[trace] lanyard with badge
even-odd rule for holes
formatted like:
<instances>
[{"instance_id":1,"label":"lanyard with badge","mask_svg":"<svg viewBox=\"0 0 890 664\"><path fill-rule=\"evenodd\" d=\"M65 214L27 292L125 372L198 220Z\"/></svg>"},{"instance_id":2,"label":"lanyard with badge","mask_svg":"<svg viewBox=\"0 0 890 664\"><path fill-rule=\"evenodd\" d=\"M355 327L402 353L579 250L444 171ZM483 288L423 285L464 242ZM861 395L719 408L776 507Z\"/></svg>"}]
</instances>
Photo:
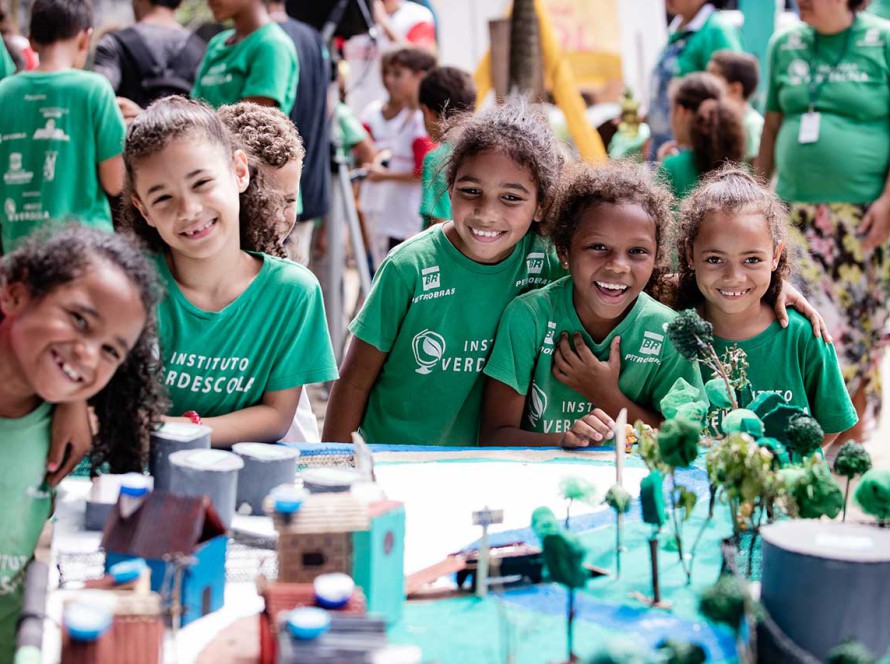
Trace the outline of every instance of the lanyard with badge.
<instances>
[{"instance_id":1,"label":"lanyard with badge","mask_svg":"<svg viewBox=\"0 0 890 664\"><path fill-rule=\"evenodd\" d=\"M808 83L808 95L809 107L808 112L802 115L799 130L798 140L801 145L818 142L820 130L821 113L815 111L815 106L825 84L840 65L848 51L853 30L853 24L846 31L843 48L835 62L821 79L817 81L817 77L815 72L818 61L818 51L819 33L815 31L813 41L813 59L810 79Z\"/></svg>"}]
</instances>

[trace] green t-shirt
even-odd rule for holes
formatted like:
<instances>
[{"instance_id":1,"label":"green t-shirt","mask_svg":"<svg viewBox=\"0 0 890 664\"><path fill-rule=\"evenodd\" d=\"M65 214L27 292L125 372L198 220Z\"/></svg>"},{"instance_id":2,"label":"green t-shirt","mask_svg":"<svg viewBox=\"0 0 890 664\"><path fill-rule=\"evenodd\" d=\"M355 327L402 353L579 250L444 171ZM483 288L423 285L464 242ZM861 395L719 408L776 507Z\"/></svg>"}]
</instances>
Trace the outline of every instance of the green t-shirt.
<instances>
[{"instance_id":1,"label":"green t-shirt","mask_svg":"<svg viewBox=\"0 0 890 664\"><path fill-rule=\"evenodd\" d=\"M727 349L736 346L745 351L749 365L746 372L756 396L763 392L774 392L782 396L788 403L806 409L820 424L826 433L840 433L857 424L858 418L845 386L833 345L813 336L811 324L806 318L793 310L789 310L789 326L783 329L778 322L774 322L765 330L751 339L740 341L728 341L714 336L714 348L721 358ZM713 432L718 431L725 411L712 408L708 418Z\"/></svg>"},{"instance_id":2,"label":"green t-shirt","mask_svg":"<svg viewBox=\"0 0 890 664\"><path fill-rule=\"evenodd\" d=\"M890 23L868 15L857 15L850 29L835 35L819 35L804 22L771 39L768 55L768 82L766 110L784 114L775 145L775 162L778 175L777 193L788 202L869 204L882 193L890 159ZM818 81L827 79L816 96L814 109L821 114L818 141L803 144L799 142L801 118L810 108L809 82L810 73L815 67Z\"/></svg>"},{"instance_id":3,"label":"green t-shirt","mask_svg":"<svg viewBox=\"0 0 890 664\"><path fill-rule=\"evenodd\" d=\"M747 104L743 117L743 124L746 134L747 141L746 154L747 159L752 160L758 156L760 143L764 121L763 116L755 109Z\"/></svg>"},{"instance_id":4,"label":"green t-shirt","mask_svg":"<svg viewBox=\"0 0 890 664\"><path fill-rule=\"evenodd\" d=\"M674 195L678 200L682 200L695 188L699 181L700 173L694 162L694 154L692 150L684 150L676 154L665 158L661 165L661 169Z\"/></svg>"},{"instance_id":5,"label":"green t-shirt","mask_svg":"<svg viewBox=\"0 0 890 664\"><path fill-rule=\"evenodd\" d=\"M172 402L168 414L176 416L193 409L205 417L221 416L258 404L264 393L335 379L337 371L325 318L322 295L318 282L307 268L289 261L254 253L264 261L259 273L241 295L219 312L210 312L199 309L186 299L171 274L165 258L159 257L157 264L168 294L159 306L159 341L165 372L164 383Z\"/></svg>"},{"instance_id":6,"label":"green t-shirt","mask_svg":"<svg viewBox=\"0 0 890 664\"><path fill-rule=\"evenodd\" d=\"M226 30L213 37L208 44L207 50L200 64L191 96L202 99L216 108L226 104L233 104L250 97L266 97L272 99L285 114L289 114L294 104L299 72L298 60L293 42L277 23L271 22L261 27L240 41L231 45L226 43L234 34L234 29Z\"/></svg>"},{"instance_id":7,"label":"green t-shirt","mask_svg":"<svg viewBox=\"0 0 890 664\"><path fill-rule=\"evenodd\" d=\"M122 153L126 128L109 82L99 74L74 69L54 72L22 72L0 81L0 166L3 170L2 199L0 210L3 252L14 250L20 240L51 220L76 220L87 225L112 230L110 206L98 176L98 164Z\"/></svg>"},{"instance_id":8,"label":"green t-shirt","mask_svg":"<svg viewBox=\"0 0 890 664\"><path fill-rule=\"evenodd\" d=\"M569 276L546 287L519 297L507 307L500 324L492 353L483 373L527 396L521 429L541 433L563 433L569 430L574 422L597 406L552 376L553 353L562 333L581 332L585 342L597 358L604 361L608 359L613 338L621 336L621 361L619 388L628 399L643 407L658 410L660 402L679 377L704 391L698 365L686 361L674 348L664 332L664 325L677 315L674 311L642 293L626 316L602 342L596 344L583 327L573 304L573 282Z\"/></svg>"},{"instance_id":9,"label":"green t-shirt","mask_svg":"<svg viewBox=\"0 0 890 664\"><path fill-rule=\"evenodd\" d=\"M5 44L6 43L0 43L0 79L10 76L16 73L16 69L15 64Z\"/></svg>"},{"instance_id":10,"label":"green t-shirt","mask_svg":"<svg viewBox=\"0 0 890 664\"><path fill-rule=\"evenodd\" d=\"M714 11L698 30L691 32L687 30L678 30L669 35L669 46L682 39L687 39L685 47L677 55L675 77L681 77L693 72L705 71L714 52L726 49L739 52L743 49L738 31L727 16L719 11Z\"/></svg>"},{"instance_id":11,"label":"green t-shirt","mask_svg":"<svg viewBox=\"0 0 890 664\"><path fill-rule=\"evenodd\" d=\"M432 218L444 220L451 220L451 206L446 177L443 167L451 152L451 145L443 142L427 154L424 159L422 169L422 196L420 210L423 219L424 229L428 227Z\"/></svg>"},{"instance_id":12,"label":"green t-shirt","mask_svg":"<svg viewBox=\"0 0 890 664\"><path fill-rule=\"evenodd\" d=\"M864 11L878 17L885 19L890 19L890 0L872 0Z\"/></svg>"},{"instance_id":13,"label":"green t-shirt","mask_svg":"<svg viewBox=\"0 0 890 664\"><path fill-rule=\"evenodd\" d=\"M16 624L22 607L22 596L25 568L33 555L41 532L51 512L53 491L44 482L46 461L50 444L52 405L44 403L27 415L17 419L0 418L0 454L4 462L0 465L0 495L4 508L0 514L0 616L0 664L12 664L15 647Z\"/></svg>"},{"instance_id":14,"label":"green t-shirt","mask_svg":"<svg viewBox=\"0 0 890 664\"><path fill-rule=\"evenodd\" d=\"M500 317L508 303L518 294L543 285L565 274L550 243L530 231L505 260L493 265L480 264L464 256L447 238L440 223L401 244L385 259L376 274L370 295L349 329L363 341L389 354L370 393L361 429L368 443L474 446L478 444L484 366L490 352Z\"/></svg>"}]
</instances>

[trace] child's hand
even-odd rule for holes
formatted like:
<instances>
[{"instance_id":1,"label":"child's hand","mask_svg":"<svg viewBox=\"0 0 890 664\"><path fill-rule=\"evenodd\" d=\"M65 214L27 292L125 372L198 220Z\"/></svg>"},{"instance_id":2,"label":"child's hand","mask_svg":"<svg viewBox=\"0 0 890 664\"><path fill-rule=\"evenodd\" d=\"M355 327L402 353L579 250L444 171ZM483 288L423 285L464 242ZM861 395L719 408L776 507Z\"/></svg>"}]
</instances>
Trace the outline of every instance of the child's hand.
<instances>
[{"instance_id":1,"label":"child's hand","mask_svg":"<svg viewBox=\"0 0 890 664\"><path fill-rule=\"evenodd\" d=\"M614 422L602 409L596 409L587 415L575 421L570 430L566 432L560 442L560 446L568 449L582 447L601 445L604 441L613 438Z\"/></svg>"},{"instance_id":2,"label":"child's hand","mask_svg":"<svg viewBox=\"0 0 890 664\"><path fill-rule=\"evenodd\" d=\"M366 179L370 182L379 182L385 180L387 175L389 174L389 169L379 164L375 164L368 165Z\"/></svg>"},{"instance_id":3,"label":"child's hand","mask_svg":"<svg viewBox=\"0 0 890 664\"><path fill-rule=\"evenodd\" d=\"M618 390L618 379L620 371L620 337L615 337L611 344L609 358L604 362L597 359L585 343L581 334L577 332L573 335L574 349L567 334L563 333L554 354L552 373L561 382L594 403L601 401L604 393L613 393Z\"/></svg>"},{"instance_id":4,"label":"child's hand","mask_svg":"<svg viewBox=\"0 0 890 664\"><path fill-rule=\"evenodd\" d=\"M819 313L790 282L784 281L775 305L775 313L782 328L788 327L788 318L786 307L791 307L810 320L815 337L822 336L827 343L834 343L825 321Z\"/></svg>"},{"instance_id":5,"label":"child's hand","mask_svg":"<svg viewBox=\"0 0 890 664\"><path fill-rule=\"evenodd\" d=\"M78 464L91 448L93 435L90 425L89 410L85 402L62 403L56 406L53 413L50 451L48 455L46 481L52 486L57 486Z\"/></svg>"}]
</instances>

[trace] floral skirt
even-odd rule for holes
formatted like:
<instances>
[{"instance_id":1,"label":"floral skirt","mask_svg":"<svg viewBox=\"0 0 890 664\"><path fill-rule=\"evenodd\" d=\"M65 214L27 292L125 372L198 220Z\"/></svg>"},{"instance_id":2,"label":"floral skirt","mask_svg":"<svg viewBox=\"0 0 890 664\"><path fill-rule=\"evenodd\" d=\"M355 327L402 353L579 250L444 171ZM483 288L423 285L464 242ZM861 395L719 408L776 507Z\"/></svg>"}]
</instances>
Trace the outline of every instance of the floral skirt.
<instances>
[{"instance_id":1,"label":"floral skirt","mask_svg":"<svg viewBox=\"0 0 890 664\"><path fill-rule=\"evenodd\" d=\"M825 319L832 335L847 389L852 396L862 389L867 409L859 417L867 423L876 424L881 408L880 362L883 350L881 336L890 316L890 245L885 245L865 254L861 248L859 229L868 205L792 203L790 216L794 229L793 247L795 284Z\"/></svg>"}]
</instances>

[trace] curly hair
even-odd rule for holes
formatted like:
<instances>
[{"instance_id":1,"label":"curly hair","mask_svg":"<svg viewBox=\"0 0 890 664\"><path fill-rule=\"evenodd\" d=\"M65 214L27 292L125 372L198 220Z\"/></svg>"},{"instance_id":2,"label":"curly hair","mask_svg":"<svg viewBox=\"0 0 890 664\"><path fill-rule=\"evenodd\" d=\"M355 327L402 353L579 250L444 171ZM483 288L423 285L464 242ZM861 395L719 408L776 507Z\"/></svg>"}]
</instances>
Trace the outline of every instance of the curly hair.
<instances>
[{"instance_id":1,"label":"curly hair","mask_svg":"<svg viewBox=\"0 0 890 664\"><path fill-rule=\"evenodd\" d=\"M286 252L278 237L273 247L267 245L265 232L261 238L256 235L256 229L249 223L250 219L274 219L285 206L285 200L280 195L266 186L263 169L279 169L296 160L302 168L305 151L302 139L292 121L277 108L265 107L249 102L240 102L236 104L223 106L217 112L220 119L232 135L233 141L247 152L250 170L250 182L240 212L242 228L252 228L250 237L242 236L242 244L269 254L287 258ZM263 249L255 248L262 243Z\"/></svg>"},{"instance_id":2,"label":"curly hair","mask_svg":"<svg viewBox=\"0 0 890 664\"><path fill-rule=\"evenodd\" d=\"M464 114L453 117L447 128L447 140L453 149L442 167L450 190L453 186L458 170L463 162L482 153L491 151L503 153L519 165L528 169L535 183L538 203L545 212L551 201L564 161L558 142L544 116L538 112L530 109L525 99L514 95L503 104L489 107L475 114ZM540 224L533 224L531 228L536 229Z\"/></svg>"},{"instance_id":3,"label":"curly hair","mask_svg":"<svg viewBox=\"0 0 890 664\"><path fill-rule=\"evenodd\" d=\"M704 175L728 163L741 161L745 158L746 144L746 135L741 114L737 107L724 97L723 88L719 79L714 75L702 72L695 72L680 79L673 88L673 103L694 113L689 126L689 133L695 164L700 174Z\"/></svg>"},{"instance_id":4,"label":"curly hair","mask_svg":"<svg viewBox=\"0 0 890 664\"><path fill-rule=\"evenodd\" d=\"M293 161L303 161L305 152L302 139L291 119L277 108L266 107L250 102L241 102L220 107L217 112L223 124L233 135L235 141L253 158L260 164L271 168L278 169Z\"/></svg>"},{"instance_id":5,"label":"curly hair","mask_svg":"<svg viewBox=\"0 0 890 664\"><path fill-rule=\"evenodd\" d=\"M605 165L596 167L581 161L567 169L560 183L545 230L552 239L558 253L564 255L568 253L572 240L586 212L592 208L602 205L639 205L654 222L656 234L656 252L653 272L644 290L660 300L665 288L664 278L667 272L664 259L666 240L672 216L673 197L670 192L645 165L621 161L612 161Z\"/></svg>"},{"instance_id":6,"label":"curly hair","mask_svg":"<svg viewBox=\"0 0 890 664\"><path fill-rule=\"evenodd\" d=\"M675 296L671 299L673 306L679 310L694 307L703 302L704 297L698 287L689 250L709 216L716 213L731 214L755 214L763 216L770 232L774 249L781 241L784 246L776 268L772 273L769 287L763 299L773 305L781 292L783 281L792 273L787 243L788 231L788 211L786 206L768 187L765 182L743 169L731 166L727 166L710 174L683 202L672 234L678 254L678 277Z\"/></svg>"},{"instance_id":7,"label":"curly hair","mask_svg":"<svg viewBox=\"0 0 890 664\"><path fill-rule=\"evenodd\" d=\"M241 147L211 107L199 101L173 96L157 100L135 119L128 129L123 155L126 174L124 194L123 227L133 231L155 252L162 252L166 246L156 229L148 225L131 200L136 197L135 176L140 161L161 151L173 141L197 135L211 144L220 146L225 153L232 154ZM267 189L253 167L249 186L240 195L239 213L241 249L281 256L284 251L276 237L274 225L268 222L281 207L280 197Z\"/></svg>"},{"instance_id":8,"label":"curly hair","mask_svg":"<svg viewBox=\"0 0 890 664\"><path fill-rule=\"evenodd\" d=\"M0 277L4 283L23 283L32 298L41 298L60 286L78 278L96 261L105 261L119 268L138 291L146 314L145 325L136 343L107 385L89 401L95 412L100 425L91 456L93 472L106 460L113 472L141 471L145 461L151 431L166 411L167 403L161 379L161 365L157 357L157 332L156 309L162 295L162 290L155 268L146 256L142 246L135 238L72 224L64 227L49 236L49 229L28 239L0 262Z\"/></svg>"}]
</instances>

